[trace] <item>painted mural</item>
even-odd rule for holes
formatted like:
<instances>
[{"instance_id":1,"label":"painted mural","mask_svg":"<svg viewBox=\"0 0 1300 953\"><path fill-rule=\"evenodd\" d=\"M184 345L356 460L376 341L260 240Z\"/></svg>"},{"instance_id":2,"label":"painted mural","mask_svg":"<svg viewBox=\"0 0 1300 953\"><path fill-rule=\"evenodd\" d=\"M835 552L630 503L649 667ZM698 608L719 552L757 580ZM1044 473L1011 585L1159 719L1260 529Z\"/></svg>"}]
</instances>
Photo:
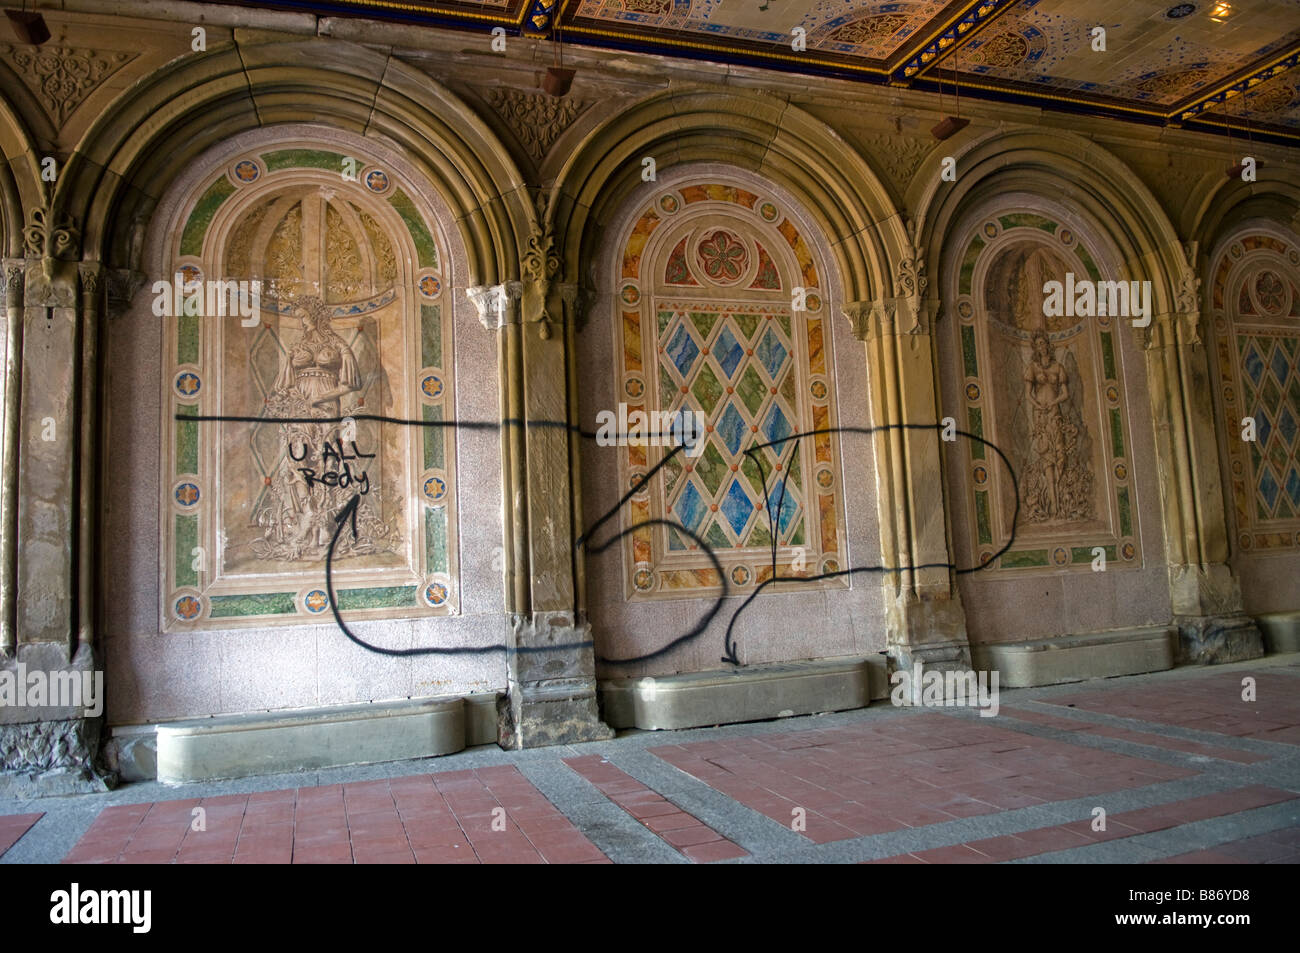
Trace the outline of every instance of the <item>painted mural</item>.
<instances>
[{"instance_id":1,"label":"painted mural","mask_svg":"<svg viewBox=\"0 0 1300 953\"><path fill-rule=\"evenodd\" d=\"M615 357L621 373L619 393L629 410L696 414L705 427L703 447L693 456L678 452L625 507L624 526L665 518L680 522L714 551L733 591L747 589L771 577L774 557L780 576L798 576L834 572L841 566L844 519L839 487L838 439L823 431L835 426L834 368L826 325L828 306L811 250L777 201L734 186L708 182L662 193L641 212L624 241L619 278L620 320ZM627 593L630 598L699 594L719 588L718 572L696 541L672 527L645 526L630 534L625 553ZM620 450L623 484L633 488L670 450L642 444ZM842 588L842 578L812 584Z\"/></svg>"},{"instance_id":2,"label":"painted mural","mask_svg":"<svg viewBox=\"0 0 1300 953\"><path fill-rule=\"evenodd\" d=\"M1211 313L1228 470L1227 485L1238 550L1255 553L1294 553L1300 545L1300 247L1293 238L1267 232L1251 232L1229 241L1219 253L1212 272ZM1242 439L1244 420L1254 420L1254 440Z\"/></svg>"},{"instance_id":3,"label":"painted mural","mask_svg":"<svg viewBox=\"0 0 1300 953\"><path fill-rule=\"evenodd\" d=\"M285 148L242 157L216 175L198 197L175 241L175 273L180 276L178 302L197 297L197 307L178 307L165 319L169 376L167 410L174 437L167 449L163 620L166 627L300 622L330 609L321 571L332 543L338 608L359 617L455 612L454 434L450 428L390 427L365 415L438 421L451 392L449 328L442 321L443 268L435 239L424 215L388 169L364 165L345 176L344 156L319 148ZM257 291L255 306L221 315L222 293L210 294L217 280ZM336 533L338 515L355 495L357 532ZM176 421L176 414L223 420Z\"/></svg>"}]
</instances>

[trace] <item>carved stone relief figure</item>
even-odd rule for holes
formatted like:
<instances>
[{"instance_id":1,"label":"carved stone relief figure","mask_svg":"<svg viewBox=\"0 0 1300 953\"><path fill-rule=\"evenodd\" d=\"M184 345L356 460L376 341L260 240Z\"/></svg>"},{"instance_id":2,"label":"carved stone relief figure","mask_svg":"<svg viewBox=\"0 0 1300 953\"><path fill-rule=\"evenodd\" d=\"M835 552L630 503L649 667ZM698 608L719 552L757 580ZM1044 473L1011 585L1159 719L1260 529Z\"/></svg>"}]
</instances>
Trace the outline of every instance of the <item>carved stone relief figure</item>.
<instances>
[{"instance_id":1,"label":"carved stone relief figure","mask_svg":"<svg viewBox=\"0 0 1300 953\"><path fill-rule=\"evenodd\" d=\"M255 517L264 537L251 545L259 558L294 561L322 559L335 532L335 516L353 495L365 488L357 514L358 535L341 534L336 549L336 556L359 555L388 550L396 543L394 529L377 516L367 496L370 485L362 464L354 475L345 455L356 455L355 431L347 434L338 422L282 424L279 428L281 459ZM357 361L352 349L330 328L330 308L314 296L306 296L297 303L302 333L290 348L267 402L268 417L337 419L357 410L352 396L362 388ZM350 485L324 482L316 477L329 472L347 473Z\"/></svg>"},{"instance_id":2,"label":"carved stone relief figure","mask_svg":"<svg viewBox=\"0 0 1300 953\"><path fill-rule=\"evenodd\" d=\"M1019 472L1022 505L1021 518L1027 523L1049 524L1092 520L1095 511L1089 432L1082 411L1082 379L1072 345L1078 331L1073 318L1048 318L1042 313L1043 285L1048 280L1063 280L1066 268L1058 256L1039 246L1026 244L1009 248L991 270L987 294L991 313L1005 342L1002 406L1009 410L1014 458Z\"/></svg>"}]
</instances>

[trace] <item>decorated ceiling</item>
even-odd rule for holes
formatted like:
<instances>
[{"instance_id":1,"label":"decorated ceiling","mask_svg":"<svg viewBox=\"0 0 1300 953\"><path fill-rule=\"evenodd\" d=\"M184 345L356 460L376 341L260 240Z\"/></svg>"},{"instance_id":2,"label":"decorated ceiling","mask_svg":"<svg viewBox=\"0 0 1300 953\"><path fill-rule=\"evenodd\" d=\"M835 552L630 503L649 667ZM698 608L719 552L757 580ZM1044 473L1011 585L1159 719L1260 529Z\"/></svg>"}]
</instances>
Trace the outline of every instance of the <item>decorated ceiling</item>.
<instances>
[{"instance_id":1,"label":"decorated ceiling","mask_svg":"<svg viewBox=\"0 0 1300 953\"><path fill-rule=\"evenodd\" d=\"M501 25L511 34L554 36L557 26L564 43L646 51L818 75L834 75L875 83L1105 115L1148 123L1260 133L1300 142L1300 0L1189 0L1094 0L705 0L339 0L258 4L486 31Z\"/></svg>"}]
</instances>

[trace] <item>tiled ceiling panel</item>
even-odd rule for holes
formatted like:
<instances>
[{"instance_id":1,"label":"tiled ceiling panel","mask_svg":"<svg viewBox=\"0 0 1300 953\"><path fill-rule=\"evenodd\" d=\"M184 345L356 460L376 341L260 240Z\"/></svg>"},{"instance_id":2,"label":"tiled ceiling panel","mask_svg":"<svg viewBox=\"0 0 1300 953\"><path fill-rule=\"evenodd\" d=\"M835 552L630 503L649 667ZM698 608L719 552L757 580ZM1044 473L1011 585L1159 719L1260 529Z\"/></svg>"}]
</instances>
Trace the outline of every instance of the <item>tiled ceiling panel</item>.
<instances>
[{"instance_id":1,"label":"tiled ceiling panel","mask_svg":"<svg viewBox=\"0 0 1300 953\"><path fill-rule=\"evenodd\" d=\"M1163 124L1182 124L1203 128L1244 127L1289 141L1300 141L1300 111L1296 91L1300 67L1300 0L1190 0L1176 4L1165 0L817 0L482 0L478 2L432 2L428 0L286 0L248 4L484 30L504 24L510 32L551 37L558 22L565 43L651 52L933 90L959 84L963 94ZM1092 30L1105 28L1105 51L1095 50ZM792 48L797 36L805 49Z\"/></svg>"}]
</instances>

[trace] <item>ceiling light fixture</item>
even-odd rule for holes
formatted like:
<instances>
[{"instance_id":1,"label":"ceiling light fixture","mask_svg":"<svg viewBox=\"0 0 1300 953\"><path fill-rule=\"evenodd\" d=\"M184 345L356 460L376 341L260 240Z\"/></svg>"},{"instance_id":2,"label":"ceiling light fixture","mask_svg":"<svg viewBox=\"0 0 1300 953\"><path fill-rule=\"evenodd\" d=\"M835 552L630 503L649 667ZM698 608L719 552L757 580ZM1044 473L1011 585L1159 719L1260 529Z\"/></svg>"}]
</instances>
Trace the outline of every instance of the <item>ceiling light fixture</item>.
<instances>
[{"instance_id":1,"label":"ceiling light fixture","mask_svg":"<svg viewBox=\"0 0 1300 953\"><path fill-rule=\"evenodd\" d=\"M26 11L25 1L20 11L10 10L5 11L13 30L20 42L27 44L39 46L49 40L51 35L43 16L37 11Z\"/></svg>"},{"instance_id":2,"label":"ceiling light fixture","mask_svg":"<svg viewBox=\"0 0 1300 953\"><path fill-rule=\"evenodd\" d=\"M1213 22L1220 23L1224 22L1232 13L1232 8L1230 3L1224 2L1216 2L1207 15Z\"/></svg>"},{"instance_id":3,"label":"ceiling light fixture","mask_svg":"<svg viewBox=\"0 0 1300 953\"><path fill-rule=\"evenodd\" d=\"M956 115L948 115L931 129L932 135L939 141L945 140L956 134L969 125L969 120L960 117L960 88L957 76L958 72L957 67L954 61L954 81L956 105L955 111ZM939 75L940 106L942 110L943 96L942 70L940 68Z\"/></svg>"}]
</instances>

